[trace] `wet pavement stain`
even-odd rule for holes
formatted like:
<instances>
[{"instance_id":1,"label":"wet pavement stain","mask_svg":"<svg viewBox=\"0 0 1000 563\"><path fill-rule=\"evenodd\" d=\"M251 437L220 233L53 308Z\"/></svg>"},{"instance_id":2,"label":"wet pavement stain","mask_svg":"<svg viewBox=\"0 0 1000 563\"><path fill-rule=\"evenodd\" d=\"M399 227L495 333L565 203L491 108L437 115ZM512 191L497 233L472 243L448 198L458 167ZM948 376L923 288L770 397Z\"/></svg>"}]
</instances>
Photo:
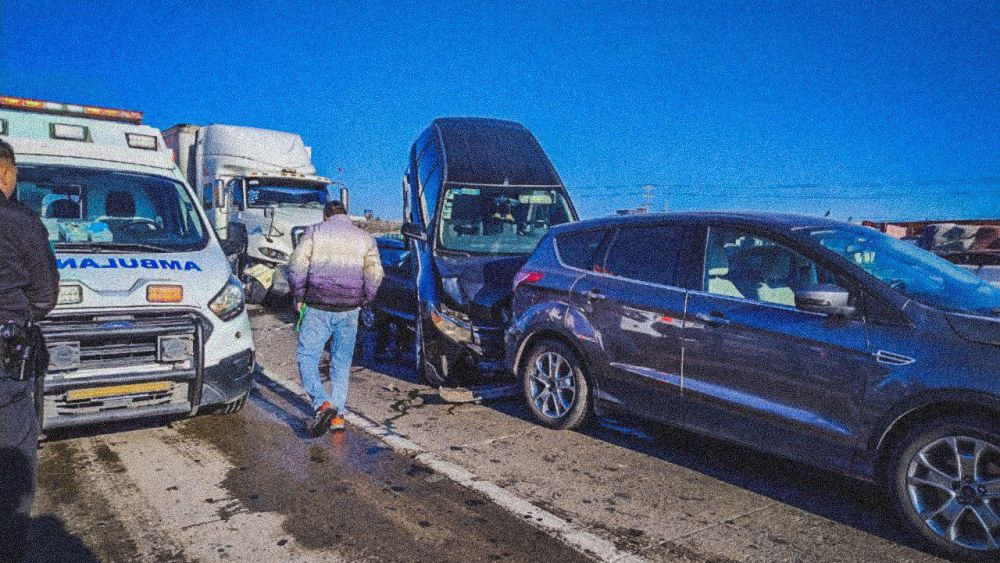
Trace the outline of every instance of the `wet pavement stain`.
<instances>
[{"instance_id":1,"label":"wet pavement stain","mask_svg":"<svg viewBox=\"0 0 1000 563\"><path fill-rule=\"evenodd\" d=\"M235 465L221 485L252 512L269 511L285 515L284 530L306 549L333 549L349 560L407 561L422 560L453 561L587 561L582 555L493 504L404 455L397 454L372 437L352 429L313 440L302 440L289 425L271 412L277 405L297 417L301 409L266 389L258 389L267 406L260 406L256 397L240 415L197 418L178 423L178 431L187 438L211 443ZM398 404L399 417L418 405L419 390L414 390Z\"/></svg>"},{"instance_id":2,"label":"wet pavement stain","mask_svg":"<svg viewBox=\"0 0 1000 563\"><path fill-rule=\"evenodd\" d=\"M397 400L390 405L390 409L399 414L387 418L383 421L383 425L386 431L390 434L397 434L395 430L395 422L406 415L412 410L420 408L427 404L426 400L422 397L420 389L411 389L406 394L406 396Z\"/></svg>"},{"instance_id":3,"label":"wet pavement stain","mask_svg":"<svg viewBox=\"0 0 1000 563\"><path fill-rule=\"evenodd\" d=\"M133 561L141 551L138 542L129 535L128 528L106 498L90 484L92 477L88 474L95 471L109 471L120 473L125 471L118 454L105 444L95 446L93 458L73 443L56 441L45 444L40 452L38 480L39 490L34 509L39 513L47 515L33 519L31 547L25 561L29 563L60 561L88 562L105 561ZM149 554L159 561L183 562L188 560L184 554L162 547ZM64 521L48 515L57 509Z\"/></svg>"}]
</instances>

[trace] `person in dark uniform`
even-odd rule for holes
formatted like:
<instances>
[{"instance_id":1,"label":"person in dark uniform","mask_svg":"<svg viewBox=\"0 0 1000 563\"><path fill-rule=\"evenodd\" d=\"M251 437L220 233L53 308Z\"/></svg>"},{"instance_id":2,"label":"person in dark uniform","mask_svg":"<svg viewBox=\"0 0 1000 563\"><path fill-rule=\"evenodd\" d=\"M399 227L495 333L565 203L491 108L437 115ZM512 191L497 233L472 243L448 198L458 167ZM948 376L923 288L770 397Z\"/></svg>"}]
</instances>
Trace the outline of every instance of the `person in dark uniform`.
<instances>
[{"instance_id":1,"label":"person in dark uniform","mask_svg":"<svg viewBox=\"0 0 1000 563\"><path fill-rule=\"evenodd\" d=\"M20 561L26 552L31 508L36 484L37 442L36 412L33 397L34 379L38 366L21 369L20 353L31 332L30 323L44 318L57 303L59 275L46 229L38 215L21 203L12 200L17 180L16 163L12 147L0 138L0 476L0 561Z\"/></svg>"}]
</instances>

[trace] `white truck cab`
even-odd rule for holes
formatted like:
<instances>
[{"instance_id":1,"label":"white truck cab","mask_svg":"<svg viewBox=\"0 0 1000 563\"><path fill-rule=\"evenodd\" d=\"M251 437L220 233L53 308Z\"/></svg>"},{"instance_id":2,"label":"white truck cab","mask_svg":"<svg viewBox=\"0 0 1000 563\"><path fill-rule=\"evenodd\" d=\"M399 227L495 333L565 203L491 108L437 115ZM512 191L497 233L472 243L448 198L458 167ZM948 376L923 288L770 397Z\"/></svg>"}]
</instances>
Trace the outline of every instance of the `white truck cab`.
<instances>
[{"instance_id":1,"label":"white truck cab","mask_svg":"<svg viewBox=\"0 0 1000 563\"><path fill-rule=\"evenodd\" d=\"M215 124L203 126L180 124L163 131L167 146L174 151L178 165L192 186L200 187L205 208L210 211L213 223L221 239L246 240L246 249L236 267L245 286L248 302L261 303L267 295L282 296L289 292L285 270L296 243L307 227L322 221L323 206L332 196L332 188L339 185L339 197L346 207L348 203L347 189L328 178L317 175L311 160L311 151L298 134L257 128Z\"/></svg>"},{"instance_id":2,"label":"white truck cab","mask_svg":"<svg viewBox=\"0 0 1000 563\"><path fill-rule=\"evenodd\" d=\"M15 198L39 213L54 249L61 279L58 306L42 323L50 358L47 373L35 393L44 430L115 420L168 415L187 415L214 404L233 412L244 405L255 369L254 345L242 289L201 205L174 163L158 129L142 125L142 113L0 96L0 134L14 149L19 169Z\"/></svg>"}]
</instances>

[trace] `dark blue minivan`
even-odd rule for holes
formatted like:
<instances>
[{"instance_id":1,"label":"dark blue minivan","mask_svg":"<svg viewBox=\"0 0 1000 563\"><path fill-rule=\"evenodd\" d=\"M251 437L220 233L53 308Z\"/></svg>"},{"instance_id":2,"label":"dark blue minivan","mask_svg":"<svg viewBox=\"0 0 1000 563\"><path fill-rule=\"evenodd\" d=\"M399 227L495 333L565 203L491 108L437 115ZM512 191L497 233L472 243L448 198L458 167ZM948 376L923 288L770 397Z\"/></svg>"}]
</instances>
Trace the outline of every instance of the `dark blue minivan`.
<instances>
[{"instance_id":1,"label":"dark blue minivan","mask_svg":"<svg viewBox=\"0 0 1000 563\"><path fill-rule=\"evenodd\" d=\"M581 424L589 414L621 410L885 484L901 517L935 547L953 558L998 558L1000 546L1000 289L930 253L866 227L824 219L788 215L735 213L681 213L588 220L551 229L514 280L513 321L507 333L507 363L523 383L525 399L537 420L553 428L570 428Z\"/></svg>"},{"instance_id":2,"label":"dark blue minivan","mask_svg":"<svg viewBox=\"0 0 1000 563\"><path fill-rule=\"evenodd\" d=\"M561 179L537 140L524 126L512 121L483 118L436 118L414 141L403 182L404 220L401 231L412 254L405 266L412 268L413 321L417 371L426 383L440 385L503 371L504 365L504 333L509 320L511 283L515 274L551 226L575 220L577 216Z\"/></svg>"}]
</instances>

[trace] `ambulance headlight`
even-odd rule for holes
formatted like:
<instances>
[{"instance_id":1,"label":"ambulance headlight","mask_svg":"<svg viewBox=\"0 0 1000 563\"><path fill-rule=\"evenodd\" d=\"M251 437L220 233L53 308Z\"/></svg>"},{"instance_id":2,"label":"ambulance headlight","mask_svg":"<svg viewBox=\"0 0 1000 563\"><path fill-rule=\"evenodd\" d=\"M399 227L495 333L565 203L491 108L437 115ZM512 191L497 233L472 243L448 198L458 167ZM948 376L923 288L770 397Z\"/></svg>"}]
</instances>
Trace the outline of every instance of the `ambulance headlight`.
<instances>
[{"instance_id":1,"label":"ambulance headlight","mask_svg":"<svg viewBox=\"0 0 1000 563\"><path fill-rule=\"evenodd\" d=\"M243 312L245 305L244 293L242 284L235 276L231 276L229 280L217 295L213 298L209 304L209 309L223 321L228 321L236 317Z\"/></svg>"}]
</instances>

